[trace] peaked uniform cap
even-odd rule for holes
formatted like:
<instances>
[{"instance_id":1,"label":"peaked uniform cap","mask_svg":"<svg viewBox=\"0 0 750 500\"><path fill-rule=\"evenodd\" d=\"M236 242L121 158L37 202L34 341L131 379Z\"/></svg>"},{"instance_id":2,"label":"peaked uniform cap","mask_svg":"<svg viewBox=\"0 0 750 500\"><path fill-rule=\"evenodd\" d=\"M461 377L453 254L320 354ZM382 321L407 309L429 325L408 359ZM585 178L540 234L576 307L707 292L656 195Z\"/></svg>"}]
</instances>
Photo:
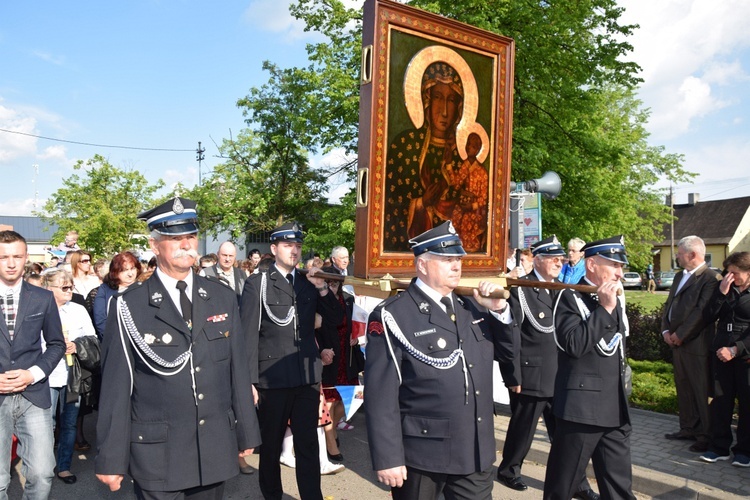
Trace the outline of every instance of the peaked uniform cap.
<instances>
[{"instance_id":1,"label":"peaked uniform cap","mask_svg":"<svg viewBox=\"0 0 750 500\"><path fill-rule=\"evenodd\" d=\"M409 240L415 257L427 252L439 255L467 255L462 246L462 242L450 220Z\"/></svg>"},{"instance_id":2,"label":"peaked uniform cap","mask_svg":"<svg viewBox=\"0 0 750 500\"><path fill-rule=\"evenodd\" d=\"M293 221L294 222L289 222L275 228L270 235L270 242L273 243L284 241L296 242L303 243L304 237L301 228L298 223Z\"/></svg>"},{"instance_id":3,"label":"peaked uniform cap","mask_svg":"<svg viewBox=\"0 0 750 500\"><path fill-rule=\"evenodd\" d=\"M544 256L565 256L566 252L560 242L554 234L552 236L534 243L531 247L532 254L535 256L539 255Z\"/></svg>"},{"instance_id":4,"label":"peaked uniform cap","mask_svg":"<svg viewBox=\"0 0 750 500\"><path fill-rule=\"evenodd\" d=\"M607 259L627 265L629 265L624 242L624 238L621 234L613 237L592 242L585 245L582 249L585 258L591 257L597 255Z\"/></svg>"},{"instance_id":5,"label":"peaked uniform cap","mask_svg":"<svg viewBox=\"0 0 750 500\"><path fill-rule=\"evenodd\" d=\"M149 231L155 231L162 234L171 235L180 235L197 233L199 229L195 202L184 198L175 197L156 207L139 214L137 219L146 221Z\"/></svg>"}]
</instances>

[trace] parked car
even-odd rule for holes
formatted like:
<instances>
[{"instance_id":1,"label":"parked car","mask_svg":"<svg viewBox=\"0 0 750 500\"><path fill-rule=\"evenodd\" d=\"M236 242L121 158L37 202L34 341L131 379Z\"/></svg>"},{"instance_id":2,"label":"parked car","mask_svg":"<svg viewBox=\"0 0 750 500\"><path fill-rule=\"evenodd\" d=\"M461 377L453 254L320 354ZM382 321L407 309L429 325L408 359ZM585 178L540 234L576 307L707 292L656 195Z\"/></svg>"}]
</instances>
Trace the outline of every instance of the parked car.
<instances>
[{"instance_id":1,"label":"parked car","mask_svg":"<svg viewBox=\"0 0 750 500\"><path fill-rule=\"evenodd\" d=\"M635 272L625 272L621 280L624 289L642 289L642 279L639 273Z\"/></svg>"},{"instance_id":2,"label":"parked car","mask_svg":"<svg viewBox=\"0 0 750 500\"><path fill-rule=\"evenodd\" d=\"M663 290L668 289L672 286L674 278L676 273L671 271L665 272L659 272L655 273L655 282L657 290Z\"/></svg>"}]
</instances>

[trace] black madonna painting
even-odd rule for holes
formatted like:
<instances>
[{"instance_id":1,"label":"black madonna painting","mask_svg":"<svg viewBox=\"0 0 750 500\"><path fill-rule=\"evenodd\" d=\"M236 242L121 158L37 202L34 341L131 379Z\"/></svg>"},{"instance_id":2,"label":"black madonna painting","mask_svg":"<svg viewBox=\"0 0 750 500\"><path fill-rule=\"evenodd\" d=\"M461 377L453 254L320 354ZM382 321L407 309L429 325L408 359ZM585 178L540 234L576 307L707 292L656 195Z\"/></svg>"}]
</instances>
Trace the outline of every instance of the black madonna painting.
<instances>
[{"instance_id":1,"label":"black madonna painting","mask_svg":"<svg viewBox=\"0 0 750 500\"><path fill-rule=\"evenodd\" d=\"M464 272L488 273L499 270L504 257L508 205L507 194L510 166L511 91L513 47L511 40L392 2L369 0L365 5L365 24L361 102L357 232L355 274L362 277L414 272L409 239L448 220L452 221L468 254L464 261ZM368 23L372 16L376 22L368 34ZM361 249L367 248L367 259L363 261Z\"/></svg>"}]
</instances>

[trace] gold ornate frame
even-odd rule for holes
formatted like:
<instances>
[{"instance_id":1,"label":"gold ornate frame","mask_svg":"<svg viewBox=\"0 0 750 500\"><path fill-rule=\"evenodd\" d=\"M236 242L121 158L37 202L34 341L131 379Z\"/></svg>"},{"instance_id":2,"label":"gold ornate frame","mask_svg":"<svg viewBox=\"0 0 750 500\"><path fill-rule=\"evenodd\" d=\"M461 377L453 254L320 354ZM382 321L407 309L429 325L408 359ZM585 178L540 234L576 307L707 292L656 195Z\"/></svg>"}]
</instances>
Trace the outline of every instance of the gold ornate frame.
<instances>
[{"instance_id":1,"label":"gold ornate frame","mask_svg":"<svg viewBox=\"0 0 750 500\"><path fill-rule=\"evenodd\" d=\"M436 62L447 64L458 73L462 87L461 115L455 128L455 147L461 159L467 159L466 140L473 131L481 137L482 145L475 159L487 169L489 192L483 247L467 255L463 262L464 275L488 275L504 271L508 223L514 44L513 40L388 0L366 0L364 8L362 75L360 98L359 152L357 200L355 275L361 278L376 278L388 274L396 276L412 275L414 271L413 255L403 244L393 245L384 238L386 212L391 209L386 200L386 174L392 181L393 171L385 172L389 145L399 133L407 129L421 129L426 121L422 100L422 75L429 65Z\"/></svg>"}]
</instances>

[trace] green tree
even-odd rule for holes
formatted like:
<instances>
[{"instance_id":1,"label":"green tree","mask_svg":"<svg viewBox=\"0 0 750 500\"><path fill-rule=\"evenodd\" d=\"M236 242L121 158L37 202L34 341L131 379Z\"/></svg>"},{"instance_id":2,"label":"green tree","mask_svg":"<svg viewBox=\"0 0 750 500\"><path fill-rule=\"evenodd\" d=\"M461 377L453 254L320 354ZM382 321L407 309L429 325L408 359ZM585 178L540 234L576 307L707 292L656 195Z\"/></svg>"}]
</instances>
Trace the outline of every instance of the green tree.
<instances>
[{"instance_id":1,"label":"green tree","mask_svg":"<svg viewBox=\"0 0 750 500\"><path fill-rule=\"evenodd\" d=\"M544 226L546 234L555 233L562 239L578 236L588 240L625 233L634 268L640 268L650 261L650 247L669 218L659 194L649 187L661 176L680 183L691 176L682 168L680 155L666 154L663 147L649 146L645 124L649 115L633 96L639 82L637 63L627 60L632 47L626 40L637 26L619 24L621 10L614 0L582 0L574 2L554 2L530 0L413 0L410 4L514 39L516 43L512 176L516 180L534 179L549 169L559 173L564 185L559 199L544 203ZM328 40L307 46L311 65L298 75L309 79L312 100L326 109L311 104L306 119L317 143L329 148L342 147L353 150L358 115L353 104L357 99L362 20L360 11L345 8L340 0L299 0L290 10L307 24L307 29L322 33Z\"/></svg>"},{"instance_id":2,"label":"green tree","mask_svg":"<svg viewBox=\"0 0 750 500\"><path fill-rule=\"evenodd\" d=\"M309 167L306 156L302 151L296 150L285 152L285 148L294 149L292 141L282 135L263 141L259 133L246 128L235 138L225 139L219 149L221 156L227 160L216 166L201 186L194 188L190 195L199 203L200 226L213 236L227 230L235 240L243 239L248 247L250 235L271 230L281 221L295 219L307 228L315 222L326 205L323 199L324 177ZM288 142L288 146L280 146L281 142Z\"/></svg>"},{"instance_id":3,"label":"green tree","mask_svg":"<svg viewBox=\"0 0 750 500\"><path fill-rule=\"evenodd\" d=\"M63 186L51 195L37 215L47 222L56 224L58 228L53 237L53 241L62 241L67 232L73 230L79 231L79 245L99 256L110 256L117 252L134 247L131 235L147 233L146 223L136 219L136 215L152 205L154 194L164 185L161 180L151 186L144 176L136 170L126 170L113 166L102 156L96 155L87 161L79 160L73 168L78 172L63 180Z\"/></svg>"}]
</instances>

